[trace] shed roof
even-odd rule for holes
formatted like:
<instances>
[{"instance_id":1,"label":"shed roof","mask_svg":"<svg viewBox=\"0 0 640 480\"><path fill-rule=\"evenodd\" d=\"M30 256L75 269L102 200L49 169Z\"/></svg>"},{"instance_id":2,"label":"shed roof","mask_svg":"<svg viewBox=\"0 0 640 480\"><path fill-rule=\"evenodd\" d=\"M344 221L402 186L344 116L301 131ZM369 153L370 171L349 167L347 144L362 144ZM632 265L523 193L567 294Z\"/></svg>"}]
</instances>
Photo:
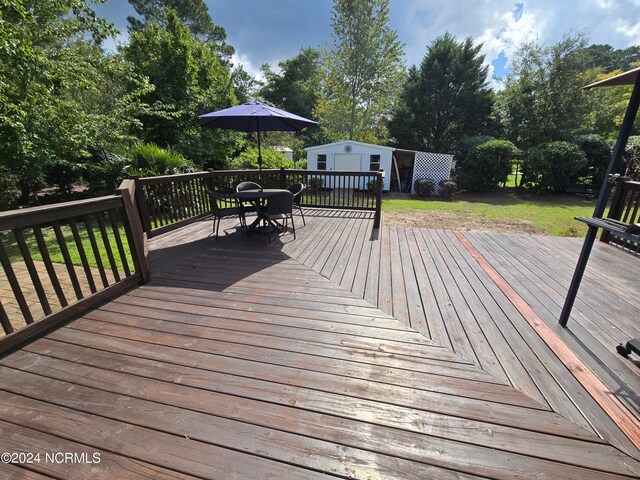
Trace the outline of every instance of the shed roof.
<instances>
[{"instance_id":1,"label":"shed roof","mask_svg":"<svg viewBox=\"0 0 640 480\"><path fill-rule=\"evenodd\" d=\"M365 146L365 147L381 149L381 150L394 151L396 148L379 145L362 142L351 140L346 140L342 141L336 142L316 146L308 147L304 149L305 151L321 149L328 147L330 147L349 144L354 145Z\"/></svg>"},{"instance_id":2,"label":"shed roof","mask_svg":"<svg viewBox=\"0 0 640 480\"><path fill-rule=\"evenodd\" d=\"M590 89L596 87L612 86L627 85L634 85L640 73L640 67L622 73L618 75L593 83L583 87L583 89Z\"/></svg>"}]
</instances>

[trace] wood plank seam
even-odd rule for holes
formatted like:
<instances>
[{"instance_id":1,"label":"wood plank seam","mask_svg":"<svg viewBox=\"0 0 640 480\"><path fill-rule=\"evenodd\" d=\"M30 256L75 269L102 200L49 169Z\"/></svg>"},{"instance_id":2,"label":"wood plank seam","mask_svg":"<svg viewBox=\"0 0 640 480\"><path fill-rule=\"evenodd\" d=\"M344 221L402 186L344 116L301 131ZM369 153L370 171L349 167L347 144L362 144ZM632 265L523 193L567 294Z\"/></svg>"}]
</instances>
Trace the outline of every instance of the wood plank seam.
<instances>
[{"instance_id":1,"label":"wood plank seam","mask_svg":"<svg viewBox=\"0 0 640 480\"><path fill-rule=\"evenodd\" d=\"M558 358L614 422L636 447L640 449L640 424L627 408L616 398L614 393L572 352L560 338L504 279L465 236L461 231L453 231L456 237L480 265L542 339L552 350Z\"/></svg>"}]
</instances>

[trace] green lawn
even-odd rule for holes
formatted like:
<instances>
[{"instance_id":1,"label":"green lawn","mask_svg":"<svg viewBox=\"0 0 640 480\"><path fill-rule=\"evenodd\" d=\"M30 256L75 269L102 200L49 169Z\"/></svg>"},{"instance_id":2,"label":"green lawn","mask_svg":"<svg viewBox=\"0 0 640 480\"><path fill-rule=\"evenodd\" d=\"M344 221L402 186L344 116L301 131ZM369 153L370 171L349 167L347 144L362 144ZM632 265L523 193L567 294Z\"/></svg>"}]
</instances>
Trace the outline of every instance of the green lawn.
<instances>
[{"instance_id":1,"label":"green lawn","mask_svg":"<svg viewBox=\"0 0 640 480\"><path fill-rule=\"evenodd\" d=\"M491 221L528 220L538 229L549 235L562 236L583 236L586 232L586 226L580 222L573 220L577 216L592 216L596 200L588 200L584 198L566 195L555 195L511 194L507 191L494 194L465 194L455 195L451 200L429 199L424 200L411 198L406 196L384 196L383 201L383 211L390 212L410 212L414 210L426 210L456 212L462 220L466 217L476 217ZM459 226L464 229L464 224Z\"/></svg>"},{"instance_id":2,"label":"green lawn","mask_svg":"<svg viewBox=\"0 0 640 480\"><path fill-rule=\"evenodd\" d=\"M64 263L64 259L54 232L52 228L43 228L42 232L49 254L53 263ZM62 224L61 228L73 265L83 265L70 227ZM82 222L78 222L79 235L90 266L97 267L97 262L87 232ZM12 263L22 260L22 256L12 232L8 232L1 237ZM94 220L93 231L98 249L98 254L106 270L111 269L105 244ZM34 260L42 260L33 231L27 227L24 232L25 239L31 255ZM112 228L108 222L106 226L108 240L118 269L123 272L122 261L120 257ZM128 243L122 225L119 225L119 232L130 269L134 270Z\"/></svg>"}]
</instances>

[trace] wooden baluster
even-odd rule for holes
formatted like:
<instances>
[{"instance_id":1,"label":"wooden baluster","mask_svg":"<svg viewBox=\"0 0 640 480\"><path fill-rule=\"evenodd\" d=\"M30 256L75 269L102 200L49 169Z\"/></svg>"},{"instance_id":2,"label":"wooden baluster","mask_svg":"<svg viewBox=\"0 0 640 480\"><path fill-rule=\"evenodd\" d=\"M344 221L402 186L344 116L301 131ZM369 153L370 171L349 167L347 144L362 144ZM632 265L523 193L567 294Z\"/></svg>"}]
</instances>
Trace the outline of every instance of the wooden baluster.
<instances>
[{"instance_id":1,"label":"wooden baluster","mask_svg":"<svg viewBox=\"0 0 640 480\"><path fill-rule=\"evenodd\" d=\"M189 215L191 217L197 216L200 212L198 207L198 203L193 184L193 180L189 180L184 182L184 186L187 198L186 204L188 205Z\"/></svg>"},{"instance_id":2,"label":"wooden baluster","mask_svg":"<svg viewBox=\"0 0 640 480\"><path fill-rule=\"evenodd\" d=\"M83 293L78 280L75 269L68 250L64 236L61 230L59 222L55 221L52 224L58 245L62 254L77 300L83 299Z\"/></svg>"},{"instance_id":3,"label":"wooden baluster","mask_svg":"<svg viewBox=\"0 0 640 480\"><path fill-rule=\"evenodd\" d=\"M169 223L169 221L166 210L166 185L162 184L153 185L153 188L156 193L156 200L158 208L159 214L160 222L159 226L163 226Z\"/></svg>"},{"instance_id":4,"label":"wooden baluster","mask_svg":"<svg viewBox=\"0 0 640 480\"><path fill-rule=\"evenodd\" d=\"M51 314L52 310L37 271L37 269L33 261L31 254L27 245L21 228L17 228L12 230L19 249L21 253L36 292L45 315Z\"/></svg>"},{"instance_id":5,"label":"wooden baluster","mask_svg":"<svg viewBox=\"0 0 640 480\"><path fill-rule=\"evenodd\" d=\"M147 210L149 211L150 217L153 222L153 229L158 228L160 225L158 204L156 192L154 190L151 185L144 185L143 188L145 190L145 199L147 203Z\"/></svg>"},{"instance_id":6,"label":"wooden baluster","mask_svg":"<svg viewBox=\"0 0 640 480\"><path fill-rule=\"evenodd\" d=\"M13 332L14 330L13 326L12 326L5 309L1 301L0 302L0 324L2 327L5 334L9 334Z\"/></svg>"},{"instance_id":7,"label":"wooden baluster","mask_svg":"<svg viewBox=\"0 0 640 480\"><path fill-rule=\"evenodd\" d=\"M126 254L119 230L114 211L109 209L108 214L114 237L119 254L120 258L126 277L130 277L131 273Z\"/></svg>"},{"instance_id":8,"label":"wooden baluster","mask_svg":"<svg viewBox=\"0 0 640 480\"><path fill-rule=\"evenodd\" d=\"M34 319L19 284L4 245L0 239L0 262L2 265L6 276L12 290L15 298L19 306L24 319L27 324L33 323Z\"/></svg>"},{"instance_id":9,"label":"wooden baluster","mask_svg":"<svg viewBox=\"0 0 640 480\"><path fill-rule=\"evenodd\" d=\"M632 191L632 200L629 204L629 211L624 222L629 223L633 223L637 222L638 216L637 218L638 211L640 207L640 191Z\"/></svg>"},{"instance_id":10,"label":"wooden baluster","mask_svg":"<svg viewBox=\"0 0 640 480\"><path fill-rule=\"evenodd\" d=\"M179 184L179 195L181 199L184 211L184 218L190 218L195 216L193 208L193 200L191 194L189 190L189 180L185 181L181 181Z\"/></svg>"},{"instance_id":11,"label":"wooden baluster","mask_svg":"<svg viewBox=\"0 0 640 480\"><path fill-rule=\"evenodd\" d=\"M97 291L93 277L92 271L88 261L86 253L79 232L77 225L74 219L71 219L69 224L75 241L76 247L80 256L83 267L85 274L86 279L90 289L91 293L96 293Z\"/></svg>"},{"instance_id":12,"label":"wooden baluster","mask_svg":"<svg viewBox=\"0 0 640 480\"><path fill-rule=\"evenodd\" d=\"M107 256L115 281L118 282L121 280L120 274L114 257L112 247L106 230L102 212L98 212L96 215L99 229L101 236L107 255Z\"/></svg>"},{"instance_id":13,"label":"wooden baluster","mask_svg":"<svg viewBox=\"0 0 640 480\"><path fill-rule=\"evenodd\" d=\"M101 279L104 288L108 287L109 285L105 270L95 236L92 225L89 215L83 215L83 221L85 224L86 231L89 239L93 254Z\"/></svg>"},{"instance_id":14,"label":"wooden baluster","mask_svg":"<svg viewBox=\"0 0 640 480\"><path fill-rule=\"evenodd\" d=\"M37 244L50 280L60 304L62 307L66 307L68 303L62 289L54 267L49 254L40 226L34 226L33 228Z\"/></svg>"}]
</instances>

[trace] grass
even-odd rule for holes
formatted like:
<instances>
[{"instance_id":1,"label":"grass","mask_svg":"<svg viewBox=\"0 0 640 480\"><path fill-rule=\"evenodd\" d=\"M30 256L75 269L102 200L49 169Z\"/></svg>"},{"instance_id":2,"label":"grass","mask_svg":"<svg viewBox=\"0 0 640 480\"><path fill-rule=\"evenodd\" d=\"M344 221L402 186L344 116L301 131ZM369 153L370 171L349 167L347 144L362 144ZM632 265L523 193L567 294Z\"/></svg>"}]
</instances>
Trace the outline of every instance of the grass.
<instances>
[{"instance_id":1,"label":"grass","mask_svg":"<svg viewBox=\"0 0 640 480\"><path fill-rule=\"evenodd\" d=\"M53 263L64 263L64 259L53 228L42 228L43 237ZM83 264L70 227L62 225L61 230L73 264L79 266ZM22 261L23 257L12 232L8 232L1 238L12 263ZM88 262L91 267L97 267L97 263L86 228L82 222L78 222L78 230L82 245L87 257ZM97 227L97 222L93 221L93 231L98 249L97 254L100 258L105 269L111 269L107 253L107 248ZM32 229L25 229L24 235L30 254L34 260L42 260L42 256L37 245L36 239ZM118 251L114 234L108 220L106 226L107 236L118 270L123 271L123 264ZM129 268L133 271L133 263L128 243L122 225L117 225Z\"/></svg>"},{"instance_id":2,"label":"grass","mask_svg":"<svg viewBox=\"0 0 640 480\"><path fill-rule=\"evenodd\" d=\"M413 210L430 210L454 212L468 218L479 216L490 221L528 220L532 222L535 227L550 235L559 236L583 236L586 232L586 226L580 222L573 220L577 216L592 216L596 200L587 200L583 198L565 195L553 195L515 194L509 189L495 194L457 194L451 200L402 198L388 196L383 199L382 211L395 212L407 212Z\"/></svg>"}]
</instances>

